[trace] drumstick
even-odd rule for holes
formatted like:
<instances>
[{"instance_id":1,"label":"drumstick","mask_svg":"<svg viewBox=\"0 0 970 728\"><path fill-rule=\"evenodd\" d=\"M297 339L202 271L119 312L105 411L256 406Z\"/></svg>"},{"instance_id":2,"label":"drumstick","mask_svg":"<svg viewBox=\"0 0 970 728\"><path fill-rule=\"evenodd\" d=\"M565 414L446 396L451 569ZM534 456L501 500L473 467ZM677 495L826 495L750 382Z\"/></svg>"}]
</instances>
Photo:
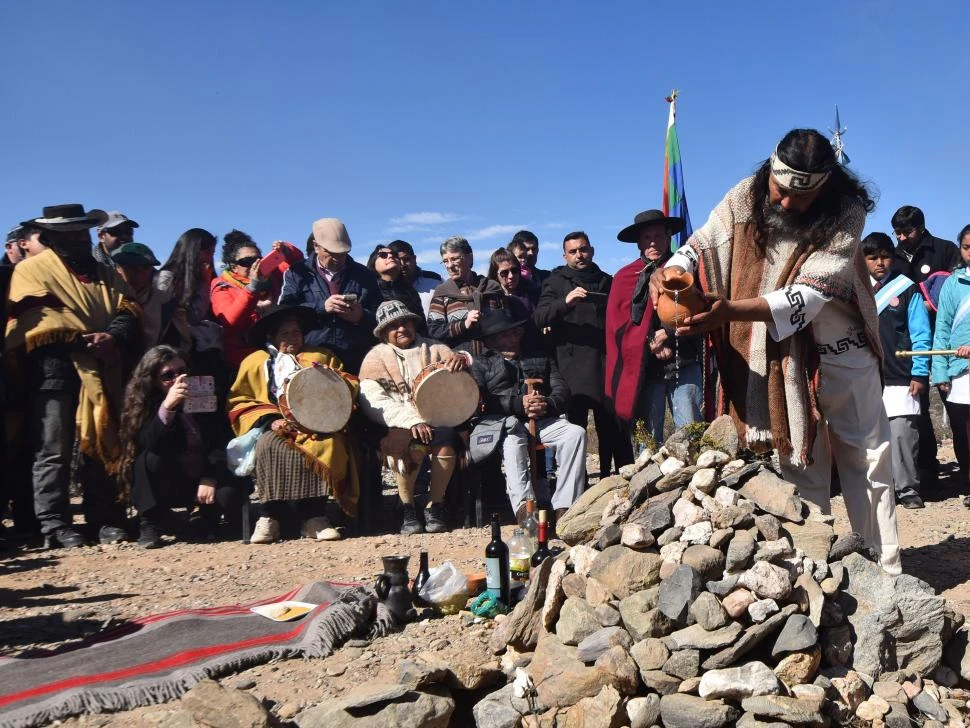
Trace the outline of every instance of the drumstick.
<instances>
[{"instance_id":1,"label":"drumstick","mask_svg":"<svg viewBox=\"0 0 970 728\"><path fill-rule=\"evenodd\" d=\"M898 351L894 354L897 357L936 356L954 356L958 353L956 349L950 349L946 350L936 350L914 351Z\"/></svg>"},{"instance_id":2,"label":"drumstick","mask_svg":"<svg viewBox=\"0 0 970 728\"><path fill-rule=\"evenodd\" d=\"M533 487L534 489L538 479L538 469L539 465L537 457L537 451L540 446L539 437L537 429L537 421L535 417L529 417L529 450ZM527 394L532 395L537 393L537 388L543 384L542 378L526 378Z\"/></svg>"}]
</instances>

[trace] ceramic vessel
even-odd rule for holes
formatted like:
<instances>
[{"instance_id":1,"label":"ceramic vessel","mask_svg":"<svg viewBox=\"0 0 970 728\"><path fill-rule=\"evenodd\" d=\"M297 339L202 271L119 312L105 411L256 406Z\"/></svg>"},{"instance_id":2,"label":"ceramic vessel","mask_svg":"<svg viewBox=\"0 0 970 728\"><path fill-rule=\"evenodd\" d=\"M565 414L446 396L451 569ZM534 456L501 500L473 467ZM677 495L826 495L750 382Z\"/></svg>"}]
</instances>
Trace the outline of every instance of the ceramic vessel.
<instances>
[{"instance_id":1,"label":"ceramic vessel","mask_svg":"<svg viewBox=\"0 0 970 728\"><path fill-rule=\"evenodd\" d=\"M669 271L665 276L661 285L661 292L657 305L657 314L662 324L666 327L674 327L679 326L684 318L701 312L706 308L699 291L694 285L694 276L688 272Z\"/></svg>"},{"instance_id":2,"label":"ceramic vessel","mask_svg":"<svg viewBox=\"0 0 970 728\"><path fill-rule=\"evenodd\" d=\"M409 579L407 569L410 556L402 555L382 556L384 572L378 576L375 585L375 590L379 598L385 605L400 624L404 624L414 618L415 614L408 584Z\"/></svg>"}]
</instances>

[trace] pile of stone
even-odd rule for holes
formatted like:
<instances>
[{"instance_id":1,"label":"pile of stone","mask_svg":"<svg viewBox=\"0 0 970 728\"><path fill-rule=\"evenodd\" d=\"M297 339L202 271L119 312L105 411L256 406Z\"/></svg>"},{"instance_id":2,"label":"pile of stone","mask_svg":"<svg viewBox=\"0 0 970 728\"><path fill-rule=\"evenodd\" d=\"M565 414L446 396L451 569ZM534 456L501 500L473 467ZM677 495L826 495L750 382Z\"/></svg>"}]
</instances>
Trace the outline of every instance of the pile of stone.
<instances>
[{"instance_id":1,"label":"pile of stone","mask_svg":"<svg viewBox=\"0 0 970 728\"><path fill-rule=\"evenodd\" d=\"M702 728L718 726L868 724L903 728L912 724L964 726L970 692L959 686L970 677L970 658L962 616L914 575L888 576L874 560L857 533L836 537L833 519L798 497L793 485L781 479L765 461L738 459L738 438L729 418L720 418L706 429L691 427L676 432L657 453L646 452L619 476L606 478L587 491L560 521L557 534L571 548L540 565L521 604L495 629L489 647L520 677L476 704L474 711L479 726L608 726Z\"/></svg>"}]
</instances>

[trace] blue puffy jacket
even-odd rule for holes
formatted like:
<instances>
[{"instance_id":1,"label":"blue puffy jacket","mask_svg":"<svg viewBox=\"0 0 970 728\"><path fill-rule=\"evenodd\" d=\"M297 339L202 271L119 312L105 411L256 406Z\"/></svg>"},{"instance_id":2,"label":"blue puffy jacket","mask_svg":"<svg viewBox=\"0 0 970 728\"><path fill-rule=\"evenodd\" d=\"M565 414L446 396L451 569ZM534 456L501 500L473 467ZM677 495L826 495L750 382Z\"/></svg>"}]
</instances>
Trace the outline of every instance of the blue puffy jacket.
<instances>
[{"instance_id":1,"label":"blue puffy jacket","mask_svg":"<svg viewBox=\"0 0 970 728\"><path fill-rule=\"evenodd\" d=\"M348 258L338 294L356 294L363 309L363 315L357 323L352 323L334 314L326 313L324 303L331 294L328 284L318 270L315 253L306 260L293 265L284 273L281 294L279 300L279 305L301 305L316 309L318 316L316 324L305 336L305 347L324 347L334 352L344 364L345 370L356 375L364 357L376 341L372 334L376 324L376 310L383 300L375 274L364 266Z\"/></svg>"},{"instance_id":2,"label":"blue puffy jacket","mask_svg":"<svg viewBox=\"0 0 970 728\"><path fill-rule=\"evenodd\" d=\"M933 349L955 349L961 346L970 344L970 270L962 268L953 273L946 281L941 289L933 339ZM931 383L935 385L950 382L967 372L968 366L967 359L954 356L932 356Z\"/></svg>"}]
</instances>

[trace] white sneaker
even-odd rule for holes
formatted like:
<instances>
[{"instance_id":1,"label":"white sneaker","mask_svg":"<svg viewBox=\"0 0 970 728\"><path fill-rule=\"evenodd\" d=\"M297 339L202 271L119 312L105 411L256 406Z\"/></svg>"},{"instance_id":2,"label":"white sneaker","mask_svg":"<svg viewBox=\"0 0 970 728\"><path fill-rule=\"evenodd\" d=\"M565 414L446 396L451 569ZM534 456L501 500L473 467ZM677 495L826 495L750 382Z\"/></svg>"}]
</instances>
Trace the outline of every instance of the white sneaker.
<instances>
[{"instance_id":1,"label":"white sneaker","mask_svg":"<svg viewBox=\"0 0 970 728\"><path fill-rule=\"evenodd\" d=\"M250 543L257 544L267 544L272 543L278 540L280 535L279 524L277 520L269 517L260 517L257 521L254 531L250 539Z\"/></svg>"},{"instance_id":2,"label":"white sneaker","mask_svg":"<svg viewBox=\"0 0 970 728\"><path fill-rule=\"evenodd\" d=\"M301 531L303 537L314 539L320 541L334 541L342 538L338 530L332 527L330 523L326 517L321 516L308 519L303 523Z\"/></svg>"}]
</instances>

